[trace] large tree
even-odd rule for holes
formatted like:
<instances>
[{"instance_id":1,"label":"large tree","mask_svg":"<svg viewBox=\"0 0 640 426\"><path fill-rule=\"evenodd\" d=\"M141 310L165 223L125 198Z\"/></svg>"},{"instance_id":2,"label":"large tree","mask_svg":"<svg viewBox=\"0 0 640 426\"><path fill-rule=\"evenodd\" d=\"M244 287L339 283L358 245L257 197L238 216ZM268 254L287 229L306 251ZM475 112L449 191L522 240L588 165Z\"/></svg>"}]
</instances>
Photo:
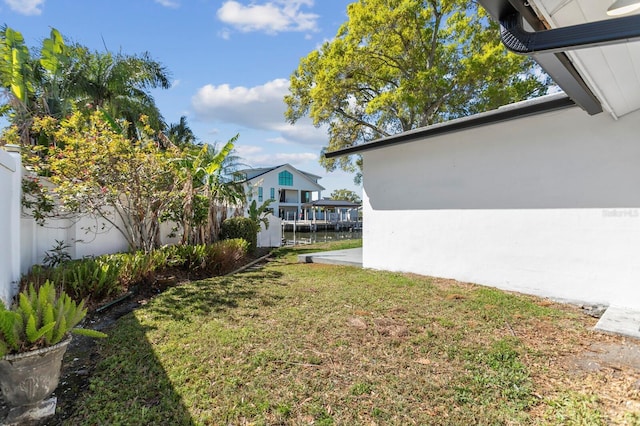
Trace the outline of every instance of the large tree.
<instances>
[{"instance_id":1,"label":"large tree","mask_svg":"<svg viewBox=\"0 0 640 426\"><path fill-rule=\"evenodd\" d=\"M33 210L36 219L43 219L65 215L72 217L87 215L108 223L125 237L131 249L148 251L158 247L160 243L160 219L171 206L183 184L183 177L177 173L174 164L183 154L177 147L160 150L152 136L156 133L143 120L138 127L144 130L136 144L126 137L126 131L116 131L100 111L87 116L78 111L59 122L51 117L34 118L33 126L53 136L57 143L48 147L36 146L30 151L23 151L23 159L33 173L27 176L23 185L25 206ZM53 186L41 185L41 176L46 176Z\"/></svg>"},{"instance_id":2,"label":"large tree","mask_svg":"<svg viewBox=\"0 0 640 426\"><path fill-rule=\"evenodd\" d=\"M184 147L197 144L197 139L195 135L187 123L187 119L186 116L181 116L178 123L171 123L168 127L166 131L166 135L170 142L179 147Z\"/></svg>"},{"instance_id":3,"label":"large tree","mask_svg":"<svg viewBox=\"0 0 640 426\"><path fill-rule=\"evenodd\" d=\"M308 115L316 126L328 125L329 141L323 152L360 144L381 137L494 108L504 104L545 94L549 83L532 60L507 52L500 43L496 26L476 3L462 0L361 0L348 5L348 20L339 29L335 38L302 58L297 69L290 78L290 94L284 98L287 105L286 118L292 123ZM329 172L339 167L347 171L359 171L359 159L344 157L335 160L322 157L321 162Z\"/></svg>"}]
</instances>

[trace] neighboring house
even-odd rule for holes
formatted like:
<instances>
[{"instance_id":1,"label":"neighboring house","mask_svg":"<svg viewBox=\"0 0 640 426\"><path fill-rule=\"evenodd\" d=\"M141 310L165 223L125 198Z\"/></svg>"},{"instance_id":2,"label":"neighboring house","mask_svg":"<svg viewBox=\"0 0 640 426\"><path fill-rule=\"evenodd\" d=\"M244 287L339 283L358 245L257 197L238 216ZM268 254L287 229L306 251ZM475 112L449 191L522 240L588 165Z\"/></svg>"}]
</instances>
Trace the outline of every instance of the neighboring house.
<instances>
[{"instance_id":1,"label":"neighboring house","mask_svg":"<svg viewBox=\"0 0 640 426\"><path fill-rule=\"evenodd\" d=\"M258 206L269 199L274 200L270 205L274 215L285 220L293 220L300 219L303 214L303 204L308 203L321 198L321 191L326 189L318 184L319 176L299 170L287 163L279 166L267 168L246 169L237 172L236 180L245 184L248 205L256 199Z\"/></svg>"},{"instance_id":2,"label":"neighboring house","mask_svg":"<svg viewBox=\"0 0 640 426\"><path fill-rule=\"evenodd\" d=\"M401 271L450 278L565 300L610 305L640 312L640 43L626 41L640 37L640 15L607 20L606 3L575 0L479 0L494 18L503 21L503 38L534 57L565 92L503 107L500 109L396 135L327 154L330 158L353 153L362 155L364 163L363 213L367 224L363 233L363 267ZM538 32L536 37L516 26L523 18ZM544 31L540 30L589 23L587 27ZM563 52L570 46L576 50L589 41L599 47ZM601 45L611 42L613 33L623 40L619 44Z\"/></svg>"}]
</instances>

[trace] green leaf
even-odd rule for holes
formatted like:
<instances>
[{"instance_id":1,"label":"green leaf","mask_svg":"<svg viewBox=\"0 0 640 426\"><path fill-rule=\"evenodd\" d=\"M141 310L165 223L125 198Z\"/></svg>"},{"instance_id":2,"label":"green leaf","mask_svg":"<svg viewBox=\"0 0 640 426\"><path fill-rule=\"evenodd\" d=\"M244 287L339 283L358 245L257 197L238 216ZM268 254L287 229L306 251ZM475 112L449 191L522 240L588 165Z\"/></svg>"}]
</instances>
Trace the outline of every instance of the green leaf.
<instances>
[{"instance_id":1,"label":"green leaf","mask_svg":"<svg viewBox=\"0 0 640 426\"><path fill-rule=\"evenodd\" d=\"M4 341L0 340L0 357L4 357L8 352L8 348L9 349L7 345Z\"/></svg>"},{"instance_id":2,"label":"green leaf","mask_svg":"<svg viewBox=\"0 0 640 426\"><path fill-rule=\"evenodd\" d=\"M63 58L61 56L64 51L65 43L59 31L52 27L50 34L50 37L44 40L42 44L40 63L42 67L54 75L58 72L60 64Z\"/></svg>"},{"instance_id":3,"label":"green leaf","mask_svg":"<svg viewBox=\"0 0 640 426\"><path fill-rule=\"evenodd\" d=\"M52 324L52 326L48 332L44 335L46 343L49 345L53 337L54 329L56 324L53 307L49 302L44 310L43 323L46 327L46 325Z\"/></svg>"},{"instance_id":4,"label":"green leaf","mask_svg":"<svg viewBox=\"0 0 640 426\"><path fill-rule=\"evenodd\" d=\"M29 298L26 294L20 292L19 297L19 307L22 312L22 314L26 319L30 316L34 315L34 311L33 306Z\"/></svg>"},{"instance_id":5,"label":"green leaf","mask_svg":"<svg viewBox=\"0 0 640 426\"><path fill-rule=\"evenodd\" d=\"M3 309L0 313L0 330L2 333L2 337L4 341L10 347L17 350L19 337L16 333L15 327L17 318L21 318L20 315L14 312L5 310Z\"/></svg>"},{"instance_id":6,"label":"green leaf","mask_svg":"<svg viewBox=\"0 0 640 426\"><path fill-rule=\"evenodd\" d=\"M26 329L25 331L28 342L32 343L36 341L38 337L37 338L36 320L34 315L29 313L27 321Z\"/></svg>"},{"instance_id":7,"label":"green leaf","mask_svg":"<svg viewBox=\"0 0 640 426\"><path fill-rule=\"evenodd\" d=\"M53 336L50 342L51 345L54 345L60 342L67 332L68 330L66 322L66 319L63 315L58 322L57 321L54 329Z\"/></svg>"},{"instance_id":8,"label":"green leaf","mask_svg":"<svg viewBox=\"0 0 640 426\"><path fill-rule=\"evenodd\" d=\"M29 339L31 343L35 343L36 342L47 334L52 332L57 323L53 322L43 326L34 333Z\"/></svg>"},{"instance_id":9,"label":"green leaf","mask_svg":"<svg viewBox=\"0 0 640 426\"><path fill-rule=\"evenodd\" d=\"M108 337L108 335L99 331L90 329L80 328L74 328L70 330L74 334L86 336L96 338L104 338Z\"/></svg>"}]
</instances>

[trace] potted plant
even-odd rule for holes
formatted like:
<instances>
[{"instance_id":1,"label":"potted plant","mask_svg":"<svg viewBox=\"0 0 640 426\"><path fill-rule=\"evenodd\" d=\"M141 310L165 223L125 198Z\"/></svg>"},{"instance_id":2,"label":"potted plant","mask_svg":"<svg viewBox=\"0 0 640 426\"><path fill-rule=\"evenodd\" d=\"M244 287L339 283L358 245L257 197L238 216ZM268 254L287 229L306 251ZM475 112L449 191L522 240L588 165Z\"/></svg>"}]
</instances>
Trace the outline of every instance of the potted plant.
<instances>
[{"instance_id":1,"label":"potted plant","mask_svg":"<svg viewBox=\"0 0 640 426\"><path fill-rule=\"evenodd\" d=\"M103 333L93 330L74 328L85 316L87 312L83 301L77 304L64 292L58 293L53 283L47 281L36 290L32 283L26 291L20 293L12 306L8 309L0 302L0 388L5 401L12 407L3 424L16 424L52 415L55 410L56 399L52 398L46 401L58 384L63 356L71 340L71 333L87 335L93 337L106 337Z\"/></svg>"}]
</instances>

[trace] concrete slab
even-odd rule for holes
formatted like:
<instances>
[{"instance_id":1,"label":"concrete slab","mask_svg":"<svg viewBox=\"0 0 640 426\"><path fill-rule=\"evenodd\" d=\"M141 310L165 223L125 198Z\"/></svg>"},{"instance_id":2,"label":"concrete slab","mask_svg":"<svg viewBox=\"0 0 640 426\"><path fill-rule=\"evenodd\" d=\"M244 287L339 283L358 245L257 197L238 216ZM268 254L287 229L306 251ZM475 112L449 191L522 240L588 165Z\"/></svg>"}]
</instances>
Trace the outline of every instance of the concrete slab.
<instances>
[{"instance_id":1,"label":"concrete slab","mask_svg":"<svg viewBox=\"0 0 640 426\"><path fill-rule=\"evenodd\" d=\"M317 263L342 265L362 267L362 248L347 249L304 254L298 255L298 263Z\"/></svg>"},{"instance_id":2,"label":"concrete slab","mask_svg":"<svg viewBox=\"0 0 640 426\"><path fill-rule=\"evenodd\" d=\"M628 336L640 339L640 311L613 306L609 306L596 325L594 329L601 331Z\"/></svg>"}]
</instances>

